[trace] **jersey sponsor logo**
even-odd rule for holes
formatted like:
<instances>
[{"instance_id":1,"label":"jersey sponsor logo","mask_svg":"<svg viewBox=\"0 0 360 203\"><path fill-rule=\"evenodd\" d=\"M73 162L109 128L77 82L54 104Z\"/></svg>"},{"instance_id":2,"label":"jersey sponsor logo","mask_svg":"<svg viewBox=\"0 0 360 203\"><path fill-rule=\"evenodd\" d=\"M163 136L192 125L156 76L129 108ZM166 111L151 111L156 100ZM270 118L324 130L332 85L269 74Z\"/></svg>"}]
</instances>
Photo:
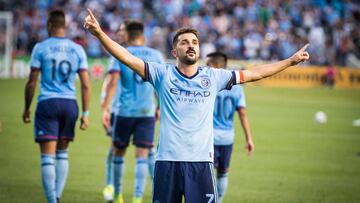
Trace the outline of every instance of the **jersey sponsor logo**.
<instances>
[{"instance_id":1,"label":"jersey sponsor logo","mask_svg":"<svg viewBox=\"0 0 360 203\"><path fill-rule=\"evenodd\" d=\"M195 97L200 97L204 98L205 97L209 97L211 95L210 91L194 91L186 90L175 88L170 88L170 93L174 95L189 97L192 97L197 98Z\"/></svg>"},{"instance_id":2,"label":"jersey sponsor logo","mask_svg":"<svg viewBox=\"0 0 360 203\"><path fill-rule=\"evenodd\" d=\"M170 92L171 94L176 96L176 101L183 102L198 104L199 103L205 103L205 98L210 96L211 95L210 91L199 91L191 90L193 91L181 89L175 88L170 88Z\"/></svg>"},{"instance_id":3,"label":"jersey sponsor logo","mask_svg":"<svg viewBox=\"0 0 360 203\"><path fill-rule=\"evenodd\" d=\"M210 96L211 95L210 91L194 91L186 90L175 88L170 88L170 93L176 96L176 100L180 102L195 103L193 104L201 103L205 103L205 98Z\"/></svg>"}]
</instances>

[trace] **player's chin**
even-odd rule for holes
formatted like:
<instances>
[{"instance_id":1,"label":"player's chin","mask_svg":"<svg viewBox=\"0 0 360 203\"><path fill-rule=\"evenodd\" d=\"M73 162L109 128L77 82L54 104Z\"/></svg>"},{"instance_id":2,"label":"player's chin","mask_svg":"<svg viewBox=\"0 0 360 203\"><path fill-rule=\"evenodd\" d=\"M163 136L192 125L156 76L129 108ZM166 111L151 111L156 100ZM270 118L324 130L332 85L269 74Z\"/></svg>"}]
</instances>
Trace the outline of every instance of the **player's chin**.
<instances>
[{"instance_id":1,"label":"player's chin","mask_svg":"<svg viewBox=\"0 0 360 203\"><path fill-rule=\"evenodd\" d=\"M198 59L198 57L194 56L189 57L191 56L187 56L183 58L182 62L187 65L192 65L196 63Z\"/></svg>"}]
</instances>

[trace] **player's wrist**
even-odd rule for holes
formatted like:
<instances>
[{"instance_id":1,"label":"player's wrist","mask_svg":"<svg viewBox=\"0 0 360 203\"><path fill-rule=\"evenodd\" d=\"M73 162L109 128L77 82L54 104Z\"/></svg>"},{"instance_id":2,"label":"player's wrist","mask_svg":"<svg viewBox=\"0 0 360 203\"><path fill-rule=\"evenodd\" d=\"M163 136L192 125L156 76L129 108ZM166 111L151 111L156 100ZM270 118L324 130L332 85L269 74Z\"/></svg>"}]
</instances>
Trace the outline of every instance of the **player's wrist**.
<instances>
[{"instance_id":1,"label":"player's wrist","mask_svg":"<svg viewBox=\"0 0 360 203\"><path fill-rule=\"evenodd\" d=\"M88 112L90 111L83 111L82 116L83 117L88 117L90 113Z\"/></svg>"},{"instance_id":2,"label":"player's wrist","mask_svg":"<svg viewBox=\"0 0 360 203\"><path fill-rule=\"evenodd\" d=\"M288 66L293 66L297 64L298 63L295 57L295 55L294 55L289 58L288 59L290 65Z\"/></svg>"}]
</instances>

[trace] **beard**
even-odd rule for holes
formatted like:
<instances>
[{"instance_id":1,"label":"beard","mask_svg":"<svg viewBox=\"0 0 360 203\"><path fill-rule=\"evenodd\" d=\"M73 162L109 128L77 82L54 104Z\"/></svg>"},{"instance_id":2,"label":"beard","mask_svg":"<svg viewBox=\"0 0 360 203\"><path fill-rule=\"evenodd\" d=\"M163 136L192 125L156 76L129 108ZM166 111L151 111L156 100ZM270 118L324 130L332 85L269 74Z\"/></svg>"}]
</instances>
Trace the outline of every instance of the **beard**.
<instances>
[{"instance_id":1,"label":"beard","mask_svg":"<svg viewBox=\"0 0 360 203\"><path fill-rule=\"evenodd\" d=\"M182 57L179 57L180 62L182 62L184 64L188 65L192 65L196 63L198 59L199 58L195 55L196 56L191 58L186 55Z\"/></svg>"},{"instance_id":2,"label":"beard","mask_svg":"<svg viewBox=\"0 0 360 203\"><path fill-rule=\"evenodd\" d=\"M199 57L196 54L195 50L191 48L189 48L189 49L184 56L179 57L180 62L182 62L182 63L187 65L191 65L195 64L198 60ZM190 51L194 52L193 55L194 53L194 57L189 57L188 54Z\"/></svg>"}]
</instances>

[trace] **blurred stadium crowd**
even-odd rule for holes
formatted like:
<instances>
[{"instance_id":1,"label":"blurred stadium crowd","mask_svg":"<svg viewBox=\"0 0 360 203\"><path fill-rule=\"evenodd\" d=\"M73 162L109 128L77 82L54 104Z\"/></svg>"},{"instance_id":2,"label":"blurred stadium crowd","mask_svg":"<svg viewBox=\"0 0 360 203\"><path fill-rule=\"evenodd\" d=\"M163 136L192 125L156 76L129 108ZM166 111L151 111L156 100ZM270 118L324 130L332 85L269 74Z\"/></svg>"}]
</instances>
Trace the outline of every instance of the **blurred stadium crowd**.
<instances>
[{"instance_id":1,"label":"blurred stadium crowd","mask_svg":"<svg viewBox=\"0 0 360 203\"><path fill-rule=\"evenodd\" d=\"M101 47L100 43L82 28L87 6L91 8L100 19L101 24L105 31L113 36L122 21L129 18L143 20L146 26L145 30L147 45L155 48L170 56L172 37L177 28L184 26L193 26L201 32L201 45L202 57L216 49L221 50L234 59L271 60L283 59L288 57L307 42L311 44L309 51L312 55L310 63L316 65L325 65L330 64L344 66L360 67L360 4L358 0L348 0L344 1L334 0L219 0L98 0L44 0L26 1L14 0L1 3L0 10L10 10L14 12L15 25L16 55L28 55L35 43L47 37L46 26L46 19L48 12L51 8L61 8L66 11L69 31L67 35L78 43L83 45L90 57L100 57L108 54Z\"/></svg>"}]
</instances>

